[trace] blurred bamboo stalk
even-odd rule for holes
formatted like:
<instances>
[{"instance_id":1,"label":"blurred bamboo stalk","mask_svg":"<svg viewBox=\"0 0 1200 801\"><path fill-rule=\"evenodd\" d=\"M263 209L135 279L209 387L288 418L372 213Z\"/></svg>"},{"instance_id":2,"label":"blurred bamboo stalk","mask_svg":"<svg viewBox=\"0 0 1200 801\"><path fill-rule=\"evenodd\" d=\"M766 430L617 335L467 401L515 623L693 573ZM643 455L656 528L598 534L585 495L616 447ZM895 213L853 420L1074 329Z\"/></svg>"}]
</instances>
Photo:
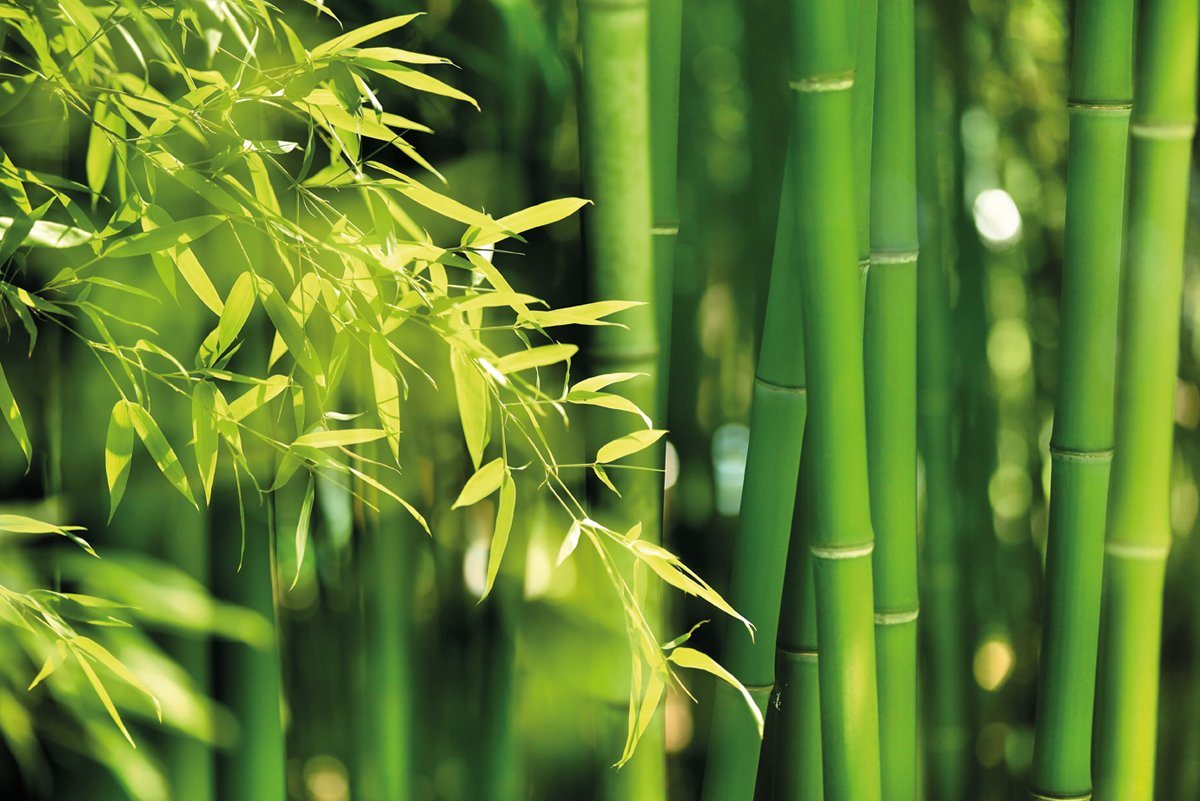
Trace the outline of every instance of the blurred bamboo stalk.
<instances>
[{"instance_id":1,"label":"blurred bamboo stalk","mask_svg":"<svg viewBox=\"0 0 1200 801\"><path fill-rule=\"evenodd\" d=\"M1184 250L1192 141L1195 131L1197 44L1200 39L1200 3L1195 0L1145 0L1138 24L1137 66L1131 124L1130 187L1125 269L1122 288L1115 424L1115 444L1105 554L1096 736L1095 797L1099 801L1149 801L1153 797L1164 572L1171 542L1170 495Z\"/></svg>"},{"instance_id":2,"label":"blurred bamboo stalk","mask_svg":"<svg viewBox=\"0 0 1200 801\"><path fill-rule=\"evenodd\" d=\"M589 353L596 373L627 372L643 374L625 384L627 395L653 420L661 420L656 372L660 362L659 315L652 236L651 134L650 129L649 0L579 0L582 65L582 147L585 193L596 203L585 220L589 258L589 285L593 298L640 301L646 304L623 313L622 325L598 328ZM666 774L661 713L645 735L634 757L620 770L611 769L625 736L629 681L622 659L601 659L603 705L599 749L600 797L617 801L634 798L655 801L666 797ZM634 469L614 470L611 478L622 494L620 505L609 505L613 524L627 528L641 522L643 538L656 543L661 539L662 493L661 448L650 448L622 463ZM626 431L604 420L593 419L589 434L591 451ZM658 618L657 590L642 598L650 620ZM610 637L614 649L624 647L623 627L616 623Z\"/></svg>"}]
</instances>

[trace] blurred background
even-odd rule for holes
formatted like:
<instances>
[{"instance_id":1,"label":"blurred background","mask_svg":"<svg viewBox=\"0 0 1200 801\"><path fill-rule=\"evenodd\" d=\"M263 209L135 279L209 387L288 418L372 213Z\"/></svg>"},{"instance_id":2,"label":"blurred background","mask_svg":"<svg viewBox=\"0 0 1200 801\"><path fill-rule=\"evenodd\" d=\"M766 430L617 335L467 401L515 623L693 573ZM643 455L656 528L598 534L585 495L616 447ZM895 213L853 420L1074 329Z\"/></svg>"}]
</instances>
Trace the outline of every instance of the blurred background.
<instances>
[{"instance_id":1,"label":"blurred background","mask_svg":"<svg viewBox=\"0 0 1200 801\"><path fill-rule=\"evenodd\" d=\"M409 479L434 532L432 539L398 515L383 520L393 537L364 537L354 500L335 486L321 487L308 554L298 568L294 538L302 491L293 481L272 508L247 503L244 563L235 487L218 483L211 509L198 515L145 463L135 466L125 501L109 525L101 459L112 386L72 344L47 331L32 362L24 358L28 340L16 331L0 343L11 381L38 418L39 455L28 474L16 448L0 448L0 510L86 524L100 561L58 545L0 533L0 584L70 588L134 606L112 612L140 628L113 628L106 641L164 704L164 725L134 691L114 688L139 747L131 750L86 686L68 681L25 689L36 670L15 640L0 639L0 798L154 799L275 798L249 789L274 775L261 767L285 759L288 798L307 801L379 799L398 782L416 800L590 798L595 785L594 722L586 712L587 598L604 591L584 560L554 566L564 532L543 498L525 497L498 590L481 606L492 512L448 509L469 469L455 408L431 394L408 412ZM956 513L966 587L963 724L975 799L1019 798L1030 762L1057 339L1065 191L1068 7L1057 0L971 0L940 16L932 78L937 138L962 170L946 181L955 200L948 238L954 332ZM786 23L775 0L685 0L679 174L680 229L673 300L665 539L668 547L723 592L741 490L753 374L776 220L786 129ZM497 215L555 197L583 195L579 165L577 9L574 0L344 0L333 5L347 28L406 11L427 12L387 44L449 57L459 68L437 73L478 100L483 110L429 95L396 94L389 105L438 132L417 145L445 175L454 198ZM1187 263L1172 499L1174 538L1166 595L1158 798L1200 798L1200 546L1196 535L1200 500L1200 215L1192 213ZM496 256L513 285L558 305L585 302L584 214L533 235L522 257ZM712 687L692 677L697 703L673 693L665 704L672 798L697 798ZM24 163L57 159L86 133L61 127L47 114L0 119L0 142ZM207 324L194 306L164 307L150 325L193 344ZM674 596L668 638L712 614L703 605ZM293 26L318 41L330 35L309 7L283 2ZM254 732L271 730L281 688L287 740ZM710 654L718 651L715 626L700 628L692 642ZM160 420L174 441L187 442L190 422ZM277 548L278 577L269 578L268 546Z\"/></svg>"}]
</instances>

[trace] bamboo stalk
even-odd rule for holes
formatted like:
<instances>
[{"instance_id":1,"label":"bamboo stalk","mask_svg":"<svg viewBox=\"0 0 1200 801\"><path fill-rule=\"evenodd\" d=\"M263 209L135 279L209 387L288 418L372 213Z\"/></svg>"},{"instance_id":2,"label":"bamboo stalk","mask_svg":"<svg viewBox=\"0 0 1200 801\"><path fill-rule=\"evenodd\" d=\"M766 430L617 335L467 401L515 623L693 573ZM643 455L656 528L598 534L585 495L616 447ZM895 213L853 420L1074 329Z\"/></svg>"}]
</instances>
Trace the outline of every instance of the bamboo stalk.
<instances>
[{"instance_id":1,"label":"bamboo stalk","mask_svg":"<svg viewBox=\"0 0 1200 801\"><path fill-rule=\"evenodd\" d=\"M758 628L753 639L744 629L730 624L724 628L723 663L748 689L763 710L774 688L775 649L803 434L807 413L804 356L796 327L796 311L800 305L800 272L794 256L795 206L791 166L787 166L785 180L751 412L751 429L743 494L732 558L732 573L728 600ZM703 794L706 801L750 800L754 795L762 741L740 695L719 685L713 716Z\"/></svg>"},{"instance_id":2,"label":"bamboo stalk","mask_svg":"<svg viewBox=\"0 0 1200 801\"><path fill-rule=\"evenodd\" d=\"M666 415L670 368L671 319L675 254L679 230L678 181L679 108L682 24L682 0L655 0L649 8L649 49L651 171L652 185L652 226L657 332L660 357L657 370L658 409Z\"/></svg>"},{"instance_id":3,"label":"bamboo stalk","mask_svg":"<svg viewBox=\"0 0 1200 801\"><path fill-rule=\"evenodd\" d=\"M846 212L854 205L852 101L854 66L848 10L844 2L793 0L794 115L791 134L796 155L797 240L800 244L805 358L813 418L819 421L808 438L813 472L813 545L817 632L821 653L819 677L824 790L827 801L880 799L881 789L873 616L871 599L873 538L869 505L859 277L855 272L856 244L853 217Z\"/></svg>"},{"instance_id":4,"label":"bamboo stalk","mask_svg":"<svg viewBox=\"0 0 1200 801\"><path fill-rule=\"evenodd\" d=\"M918 611L916 509L917 254L914 13L912 0L881 0L878 12L877 72L870 186L871 211L870 220L871 265L867 279L864 332L866 403L871 512L876 538L874 556L874 591L883 797L889 801L912 801L916 798L917 630Z\"/></svg>"},{"instance_id":5,"label":"bamboo stalk","mask_svg":"<svg viewBox=\"0 0 1200 801\"><path fill-rule=\"evenodd\" d=\"M1076 5L1070 99L1070 131L1059 380L1051 445L1052 475L1045 575L1046 596L1040 657L1037 721L1031 783L1034 793L1063 798L1087 797L1091 789L1091 733L1099 625L1106 500L1113 445L1113 395L1115 378L1117 318L1128 123L1131 105L1133 4L1130 0L1080 0Z\"/></svg>"},{"instance_id":6,"label":"bamboo stalk","mask_svg":"<svg viewBox=\"0 0 1200 801\"><path fill-rule=\"evenodd\" d=\"M873 119L876 107L876 70L879 0L848 0L852 17L850 25L855 41L855 81L852 91L854 143L855 196L857 263L865 281L871 257L872 178L872 155L874 128Z\"/></svg>"},{"instance_id":7,"label":"bamboo stalk","mask_svg":"<svg viewBox=\"0 0 1200 801\"><path fill-rule=\"evenodd\" d=\"M939 135L947 129L946 116L938 106L935 89L938 26L932 0L919 0L916 11L917 124L920 256L918 265L917 312L919 444L925 470L925 508L921 592L925 670L925 749L930 797L941 801L962 798L971 745L965 728L959 724L968 705L970 670L965 641L966 625L957 517L952 422L955 381L951 343L947 223L951 213L943 178L945 161Z\"/></svg>"},{"instance_id":8,"label":"bamboo stalk","mask_svg":"<svg viewBox=\"0 0 1200 801\"><path fill-rule=\"evenodd\" d=\"M1115 416L1115 448L1105 549L1095 775L1096 801L1149 801L1153 797L1163 585L1166 559L1171 540L1170 499L1174 407L1191 149L1195 128L1197 44L1200 39L1200 3L1195 0L1145 0L1139 22L1135 98L1131 124L1130 187L1125 270L1122 287L1118 376Z\"/></svg>"},{"instance_id":9,"label":"bamboo stalk","mask_svg":"<svg viewBox=\"0 0 1200 801\"><path fill-rule=\"evenodd\" d=\"M593 298L642 301L646 304L624 313L622 321L628 328L613 326L598 329L589 352L597 372L630 372L644 374L626 383L627 395L654 420L660 420L656 371L659 365L658 316L652 235L652 195L650 162L649 7L647 0L579 0L582 65L582 126L585 190L595 203L587 219L590 288ZM620 771L608 768L624 743L629 687L623 626L616 622L611 633L612 651L622 653L621 660L604 660L602 683L600 792L602 799L665 799L666 785L662 722L653 723L634 756ZM655 469L614 470L611 478L621 492L621 503L609 506L609 522L627 528L640 521L644 538L656 542L661 539L662 477ZM625 431L596 419L589 432L592 451ZM648 449L623 462L632 468L661 468L661 449ZM651 621L659 615L654 608L646 612ZM648 606L657 607L657 598L644 599Z\"/></svg>"}]
</instances>

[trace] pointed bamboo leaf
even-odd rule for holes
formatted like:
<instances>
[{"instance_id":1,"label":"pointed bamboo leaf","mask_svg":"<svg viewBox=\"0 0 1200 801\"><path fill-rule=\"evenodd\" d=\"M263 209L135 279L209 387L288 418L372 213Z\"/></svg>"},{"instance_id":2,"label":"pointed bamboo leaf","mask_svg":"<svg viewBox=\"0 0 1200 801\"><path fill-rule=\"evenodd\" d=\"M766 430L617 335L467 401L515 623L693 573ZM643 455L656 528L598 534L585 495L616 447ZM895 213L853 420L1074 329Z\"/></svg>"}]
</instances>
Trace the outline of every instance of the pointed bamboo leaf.
<instances>
[{"instance_id":1,"label":"pointed bamboo leaf","mask_svg":"<svg viewBox=\"0 0 1200 801\"><path fill-rule=\"evenodd\" d=\"M106 132L101 126L104 125L109 116L107 96L101 95L93 110L94 121L89 130L86 165L87 182L92 191L98 194L102 192L109 174L114 154L113 145Z\"/></svg>"},{"instance_id":2,"label":"pointed bamboo leaf","mask_svg":"<svg viewBox=\"0 0 1200 801\"><path fill-rule=\"evenodd\" d=\"M296 570L290 589L294 589L299 580L307 543L310 532L311 515L315 497L315 481L310 473L304 498L300 510L295 534Z\"/></svg>"},{"instance_id":3,"label":"pointed bamboo leaf","mask_svg":"<svg viewBox=\"0 0 1200 801\"><path fill-rule=\"evenodd\" d=\"M71 640L72 647L76 647L95 659L112 673L135 689L141 692L154 706L160 723L162 720L162 708L158 699L138 677L110 652L100 644L90 638L82 636L77 636Z\"/></svg>"},{"instance_id":4,"label":"pointed bamboo leaf","mask_svg":"<svg viewBox=\"0 0 1200 801\"><path fill-rule=\"evenodd\" d=\"M500 373L507 374L537 367L546 366L567 360L573 356L578 350L577 345L565 344L553 344L536 347L506 355L497 360L495 367Z\"/></svg>"},{"instance_id":5,"label":"pointed bamboo leaf","mask_svg":"<svg viewBox=\"0 0 1200 801\"><path fill-rule=\"evenodd\" d=\"M3 411L6 423L16 439L25 457L27 470L31 463L32 453L32 446L20 411L2 366L0 366L0 403L3 407Z\"/></svg>"},{"instance_id":6,"label":"pointed bamboo leaf","mask_svg":"<svg viewBox=\"0 0 1200 801\"><path fill-rule=\"evenodd\" d=\"M364 42L406 25L422 14L417 13L387 18L347 32L314 47L311 52L312 59L318 59L354 47Z\"/></svg>"},{"instance_id":7,"label":"pointed bamboo leaf","mask_svg":"<svg viewBox=\"0 0 1200 801\"><path fill-rule=\"evenodd\" d=\"M561 566L571 555L575 550L579 542L582 531L582 527L578 520L573 522L560 547L556 560L555 567Z\"/></svg>"},{"instance_id":8,"label":"pointed bamboo leaf","mask_svg":"<svg viewBox=\"0 0 1200 801\"><path fill-rule=\"evenodd\" d=\"M131 746L136 748L136 744L132 738L103 684L86 658L80 651L71 651L76 658L98 698L99 698L109 715Z\"/></svg>"},{"instance_id":9,"label":"pointed bamboo leaf","mask_svg":"<svg viewBox=\"0 0 1200 801\"><path fill-rule=\"evenodd\" d=\"M218 449L218 432L215 414L215 404L216 388L207 381L198 382L193 390L191 406L194 446L206 502L211 501L211 494L217 465Z\"/></svg>"},{"instance_id":10,"label":"pointed bamboo leaf","mask_svg":"<svg viewBox=\"0 0 1200 801\"><path fill-rule=\"evenodd\" d=\"M60 526L24 516L12 514L0 514L0 531L24 534L56 534L71 540L92 556L97 556L91 545L74 532L86 530L80 526Z\"/></svg>"},{"instance_id":11,"label":"pointed bamboo leaf","mask_svg":"<svg viewBox=\"0 0 1200 801\"><path fill-rule=\"evenodd\" d=\"M450 356L451 369L454 377L457 406L466 444L474 466L478 470L489 438L491 405L486 380L463 353L457 350L452 350Z\"/></svg>"},{"instance_id":12,"label":"pointed bamboo leaf","mask_svg":"<svg viewBox=\"0 0 1200 801\"><path fill-rule=\"evenodd\" d=\"M248 272L243 272L234 283L225 301L220 317L217 329L217 343L216 354L223 354L234 342L252 311L255 299L254 277Z\"/></svg>"},{"instance_id":13,"label":"pointed bamboo leaf","mask_svg":"<svg viewBox=\"0 0 1200 801\"><path fill-rule=\"evenodd\" d=\"M134 430L164 476L194 507L198 507L181 463L159 427L148 412L141 405L131 402L125 402Z\"/></svg>"},{"instance_id":14,"label":"pointed bamboo leaf","mask_svg":"<svg viewBox=\"0 0 1200 801\"><path fill-rule=\"evenodd\" d=\"M387 435L388 444L394 460L399 461L400 411L400 385L396 378L397 369L388 343L381 334L373 333L371 337L369 352L373 391L377 413L381 426Z\"/></svg>"},{"instance_id":15,"label":"pointed bamboo leaf","mask_svg":"<svg viewBox=\"0 0 1200 801\"><path fill-rule=\"evenodd\" d=\"M500 487L506 473L506 465L503 458L498 457L486 464L473 474L468 480L452 506L453 509L471 505L489 496Z\"/></svg>"},{"instance_id":16,"label":"pointed bamboo leaf","mask_svg":"<svg viewBox=\"0 0 1200 801\"><path fill-rule=\"evenodd\" d=\"M110 522L124 493L130 470L134 437L134 431L126 400L121 400L115 404L111 413L106 439L105 468L110 498L109 522Z\"/></svg>"},{"instance_id":17,"label":"pointed bamboo leaf","mask_svg":"<svg viewBox=\"0 0 1200 801\"><path fill-rule=\"evenodd\" d=\"M385 431L378 429L361 428L359 429L350 429L319 431L310 432L299 437L294 441L293 446L308 447L321 449L336 447L342 447L375 441L386 436Z\"/></svg>"},{"instance_id":18,"label":"pointed bamboo leaf","mask_svg":"<svg viewBox=\"0 0 1200 801\"><path fill-rule=\"evenodd\" d=\"M93 239L94 234L86 230L46 220L35 220L24 233L19 246L36 246L60 249L76 247L85 244ZM14 229L21 223L12 217L0 216L0 233L7 233L10 228Z\"/></svg>"},{"instance_id":19,"label":"pointed bamboo leaf","mask_svg":"<svg viewBox=\"0 0 1200 801\"><path fill-rule=\"evenodd\" d=\"M651 429L636 431L611 441L600 448L596 457L597 462L607 464L638 452L652 445L660 439L667 431Z\"/></svg>"},{"instance_id":20,"label":"pointed bamboo leaf","mask_svg":"<svg viewBox=\"0 0 1200 801\"><path fill-rule=\"evenodd\" d=\"M676 647L667 657L669 661L681 667L705 671L724 681L740 693L749 707L756 723L761 738L764 727L764 719L761 711L745 686L723 667L709 656L698 650L688 647Z\"/></svg>"},{"instance_id":21,"label":"pointed bamboo leaf","mask_svg":"<svg viewBox=\"0 0 1200 801\"><path fill-rule=\"evenodd\" d=\"M511 476L505 475L501 486L494 531L490 548L485 588L480 601L487 597L491 591L498 573L508 541L515 512L516 494L515 483Z\"/></svg>"},{"instance_id":22,"label":"pointed bamboo leaf","mask_svg":"<svg viewBox=\"0 0 1200 801\"><path fill-rule=\"evenodd\" d=\"M104 255L110 258L124 258L149 254L187 245L199 239L211 231L224 220L218 215L205 215L170 223L119 239L107 248Z\"/></svg>"},{"instance_id":23,"label":"pointed bamboo leaf","mask_svg":"<svg viewBox=\"0 0 1200 801\"><path fill-rule=\"evenodd\" d=\"M578 198L563 198L540 204L506 216L497 221L500 228L513 234L520 234L528 230L555 223L572 215L591 201ZM481 234L472 238L465 243L477 248L496 243L508 235L497 236Z\"/></svg>"}]
</instances>

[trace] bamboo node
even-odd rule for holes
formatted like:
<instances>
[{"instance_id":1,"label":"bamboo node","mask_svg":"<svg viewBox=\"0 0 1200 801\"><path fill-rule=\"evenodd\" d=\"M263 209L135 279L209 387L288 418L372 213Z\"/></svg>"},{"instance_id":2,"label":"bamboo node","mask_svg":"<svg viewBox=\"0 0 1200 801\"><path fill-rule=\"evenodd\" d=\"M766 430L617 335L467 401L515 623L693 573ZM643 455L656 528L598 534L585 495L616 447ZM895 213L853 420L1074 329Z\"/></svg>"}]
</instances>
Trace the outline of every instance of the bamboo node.
<instances>
[{"instance_id":1,"label":"bamboo node","mask_svg":"<svg viewBox=\"0 0 1200 801\"><path fill-rule=\"evenodd\" d=\"M876 612L874 616L874 621L876 625L900 625L912 622L917 620L919 616L919 609L915 609L889 612Z\"/></svg>"},{"instance_id":2,"label":"bamboo node","mask_svg":"<svg viewBox=\"0 0 1200 801\"><path fill-rule=\"evenodd\" d=\"M917 261L919 251L915 249L906 251L872 251L870 258L867 261L868 265L899 264L911 264Z\"/></svg>"},{"instance_id":3,"label":"bamboo node","mask_svg":"<svg viewBox=\"0 0 1200 801\"><path fill-rule=\"evenodd\" d=\"M671 223L658 223L652 226L651 231L652 236L673 236L678 235L680 225L676 222Z\"/></svg>"},{"instance_id":4,"label":"bamboo node","mask_svg":"<svg viewBox=\"0 0 1200 801\"><path fill-rule=\"evenodd\" d=\"M1087 462L1098 462L1111 461L1113 457L1113 450L1111 449L1089 451L1068 449L1051 445L1049 450L1052 458L1056 458L1068 461Z\"/></svg>"},{"instance_id":5,"label":"bamboo node","mask_svg":"<svg viewBox=\"0 0 1200 801\"><path fill-rule=\"evenodd\" d=\"M784 658L794 661L801 662L817 662L819 657L818 650L802 648L793 650L785 647L777 647L777 653Z\"/></svg>"},{"instance_id":6,"label":"bamboo node","mask_svg":"<svg viewBox=\"0 0 1200 801\"><path fill-rule=\"evenodd\" d=\"M831 560L844 560L858 558L870 555L874 549L874 542L855 545L811 546L810 550L813 556L817 558Z\"/></svg>"},{"instance_id":7,"label":"bamboo node","mask_svg":"<svg viewBox=\"0 0 1200 801\"><path fill-rule=\"evenodd\" d=\"M1077 100L1068 100L1068 110L1072 112L1094 112L1100 116L1112 115L1119 116L1127 114L1132 110L1132 102L1123 101L1119 102L1093 102Z\"/></svg>"},{"instance_id":8,"label":"bamboo node","mask_svg":"<svg viewBox=\"0 0 1200 801\"><path fill-rule=\"evenodd\" d=\"M1134 123L1130 125L1130 133L1134 138L1165 140L1190 140L1194 136L1196 127L1194 120L1187 122L1150 122Z\"/></svg>"},{"instance_id":9,"label":"bamboo node","mask_svg":"<svg viewBox=\"0 0 1200 801\"><path fill-rule=\"evenodd\" d=\"M628 10L648 8L648 0L580 0L580 5L589 9L604 10Z\"/></svg>"},{"instance_id":10,"label":"bamboo node","mask_svg":"<svg viewBox=\"0 0 1200 801\"><path fill-rule=\"evenodd\" d=\"M776 383L764 378L755 376L755 384L767 390L781 393L797 395L807 395L807 387L803 386L792 386Z\"/></svg>"},{"instance_id":11,"label":"bamboo node","mask_svg":"<svg viewBox=\"0 0 1200 801\"><path fill-rule=\"evenodd\" d=\"M1120 558L1136 560L1153 561L1165 560L1168 556L1170 549L1169 545L1139 545L1117 542L1106 542L1105 547L1106 554Z\"/></svg>"},{"instance_id":12,"label":"bamboo node","mask_svg":"<svg viewBox=\"0 0 1200 801\"><path fill-rule=\"evenodd\" d=\"M1092 792L1081 795L1062 796L1060 795L1050 795L1031 790L1029 794L1032 801L1091 801L1092 797Z\"/></svg>"},{"instance_id":13,"label":"bamboo node","mask_svg":"<svg viewBox=\"0 0 1200 801\"><path fill-rule=\"evenodd\" d=\"M846 91L853 87L855 78L854 71L837 75L809 77L796 79L789 82L789 87L795 91L805 93L820 93Z\"/></svg>"}]
</instances>

